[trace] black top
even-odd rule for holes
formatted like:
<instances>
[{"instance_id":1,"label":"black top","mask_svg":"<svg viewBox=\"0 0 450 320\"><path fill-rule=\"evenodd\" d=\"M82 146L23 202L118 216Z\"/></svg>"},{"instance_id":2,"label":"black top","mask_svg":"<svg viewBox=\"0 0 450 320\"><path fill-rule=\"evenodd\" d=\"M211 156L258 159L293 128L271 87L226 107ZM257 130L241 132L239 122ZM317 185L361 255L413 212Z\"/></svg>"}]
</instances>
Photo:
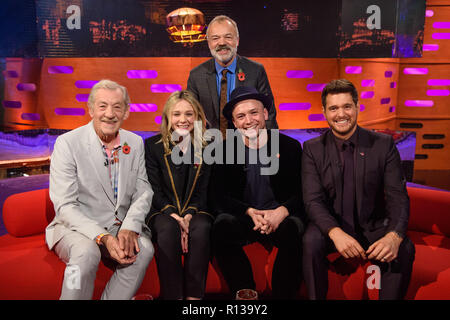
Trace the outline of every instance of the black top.
<instances>
[{"instance_id":1,"label":"black top","mask_svg":"<svg viewBox=\"0 0 450 320\"><path fill-rule=\"evenodd\" d=\"M353 149L356 150L358 145L358 137L359 127L357 127L357 128L350 138L346 140L341 139L337 137L333 134L334 140L336 144L337 150L339 151L339 155L341 163L342 166L344 162L343 149L344 149L343 146L344 142L347 141L351 142L353 145ZM355 157L355 152L354 154L354 159Z\"/></svg>"},{"instance_id":2,"label":"black top","mask_svg":"<svg viewBox=\"0 0 450 320\"><path fill-rule=\"evenodd\" d=\"M270 183L270 179L268 175L261 175L261 168L265 167L269 167L269 165L263 165L260 160L259 152L263 152L267 155L267 144L261 148L263 150L251 149L245 146L246 160L245 170L247 174L247 181L244 194L244 201L249 203L250 207L260 210L264 210L275 209L280 206L278 202L275 199ZM251 160L257 160L255 161L249 161Z\"/></svg>"},{"instance_id":3,"label":"black top","mask_svg":"<svg viewBox=\"0 0 450 320\"><path fill-rule=\"evenodd\" d=\"M187 163L176 164L172 162L171 153L165 153L163 143L159 142L161 138L160 133L145 140L145 159L148 178L154 193L151 206L149 219L155 214L162 213L167 214L176 213L182 217L186 214L209 213L207 206L207 193L211 167L203 162L200 164L194 164L191 149L188 149L188 156L193 160ZM173 152L180 152L176 150Z\"/></svg>"},{"instance_id":4,"label":"black top","mask_svg":"<svg viewBox=\"0 0 450 320\"><path fill-rule=\"evenodd\" d=\"M275 174L267 176L272 193L275 200L279 205L285 206L288 210L290 215L294 215L304 217L304 212L302 198L301 164L302 148L300 143L296 140L280 133L279 134L278 148L272 148L273 139L271 130L269 130L267 147L270 159L278 159L278 170ZM235 159L234 164L215 164L210 185L212 189L210 198L211 208L217 213L227 213L235 215L244 215L247 210L251 205L245 197L245 190L248 185L247 181L248 177L245 164L241 164ZM235 157L237 148L239 143L238 139L243 140L240 136L234 136L234 146ZM224 142L223 149L223 159L226 159L226 148ZM275 153L272 158L272 152Z\"/></svg>"}]
</instances>

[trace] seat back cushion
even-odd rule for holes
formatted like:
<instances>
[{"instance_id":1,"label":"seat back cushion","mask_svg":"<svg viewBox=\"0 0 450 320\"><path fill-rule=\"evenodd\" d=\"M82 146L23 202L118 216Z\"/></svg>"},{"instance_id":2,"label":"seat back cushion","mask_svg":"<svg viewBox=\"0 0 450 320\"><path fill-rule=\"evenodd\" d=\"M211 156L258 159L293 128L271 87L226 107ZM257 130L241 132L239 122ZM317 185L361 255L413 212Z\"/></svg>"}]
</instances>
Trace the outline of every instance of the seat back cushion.
<instances>
[{"instance_id":1,"label":"seat back cushion","mask_svg":"<svg viewBox=\"0 0 450 320\"><path fill-rule=\"evenodd\" d=\"M450 192L436 190L408 187L408 194L410 198L410 216L408 229L421 232L450 236Z\"/></svg>"},{"instance_id":2,"label":"seat back cushion","mask_svg":"<svg viewBox=\"0 0 450 320\"><path fill-rule=\"evenodd\" d=\"M22 237L42 233L53 218L55 214L53 205L49 197L48 188L15 194L10 196L5 200L3 208L3 222L9 234L18 237Z\"/></svg>"}]
</instances>

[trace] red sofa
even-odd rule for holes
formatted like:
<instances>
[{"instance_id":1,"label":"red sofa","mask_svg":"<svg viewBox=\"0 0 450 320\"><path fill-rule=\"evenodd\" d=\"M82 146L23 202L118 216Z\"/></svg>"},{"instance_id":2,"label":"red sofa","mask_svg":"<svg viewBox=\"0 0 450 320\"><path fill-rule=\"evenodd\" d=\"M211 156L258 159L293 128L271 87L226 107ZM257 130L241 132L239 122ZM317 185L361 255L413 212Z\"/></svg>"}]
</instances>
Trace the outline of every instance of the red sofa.
<instances>
[{"instance_id":1,"label":"red sofa","mask_svg":"<svg viewBox=\"0 0 450 320\"><path fill-rule=\"evenodd\" d=\"M11 195L5 200L2 212L4 224L9 233L0 237L0 299L58 299L62 282L65 266L53 252L48 250L44 240L44 229L54 215L53 206L48 195L48 188ZM450 299L450 192L407 187L411 203L411 213L408 234L416 246L416 254L410 286L406 298L411 299ZM329 255L330 262L328 299L377 299L379 290L366 288L366 280L371 274L367 272L368 262L362 263L356 260L343 264L337 253ZM277 248L268 249L257 243L246 246L245 249L250 258L254 272L258 291L263 295L270 294L271 273ZM208 294L226 294L228 289L214 261L209 267L206 290ZM155 297L159 297L159 280L154 258L149 266L146 276L138 293L148 293ZM101 263L98 271L95 287L94 298L98 299L112 271ZM299 298L307 298L304 283L299 291Z\"/></svg>"}]
</instances>

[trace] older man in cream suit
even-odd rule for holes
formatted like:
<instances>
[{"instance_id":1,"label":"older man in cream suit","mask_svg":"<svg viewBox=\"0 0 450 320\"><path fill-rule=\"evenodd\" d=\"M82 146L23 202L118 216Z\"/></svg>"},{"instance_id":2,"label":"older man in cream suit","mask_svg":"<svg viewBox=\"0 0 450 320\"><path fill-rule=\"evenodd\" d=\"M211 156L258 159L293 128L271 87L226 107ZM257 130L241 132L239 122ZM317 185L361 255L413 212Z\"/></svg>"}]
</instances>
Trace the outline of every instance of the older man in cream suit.
<instances>
[{"instance_id":1,"label":"older man in cream suit","mask_svg":"<svg viewBox=\"0 0 450 320\"><path fill-rule=\"evenodd\" d=\"M148 265L153 257L154 250L150 237L150 232L143 221L149 211L153 193L147 178L145 166L143 142L139 136L119 128L129 114L129 98L126 88L112 81L102 80L93 87L88 100L89 112L93 120L85 125L60 136L56 141L51 160L50 175L50 196L55 208L56 216L46 229L46 242L66 264L66 268L62 288L61 299L92 299L97 268L101 258L112 260L115 270L102 295L101 299L131 299L140 286Z\"/></svg>"}]
</instances>

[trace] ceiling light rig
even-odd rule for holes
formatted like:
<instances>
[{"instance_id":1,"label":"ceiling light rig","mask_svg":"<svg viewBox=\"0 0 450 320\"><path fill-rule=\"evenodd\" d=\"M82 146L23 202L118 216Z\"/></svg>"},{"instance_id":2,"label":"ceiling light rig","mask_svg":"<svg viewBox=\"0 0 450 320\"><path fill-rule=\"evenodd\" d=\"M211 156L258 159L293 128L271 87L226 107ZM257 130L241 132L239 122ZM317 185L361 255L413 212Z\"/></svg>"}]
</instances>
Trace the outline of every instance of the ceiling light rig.
<instances>
[{"instance_id":1,"label":"ceiling light rig","mask_svg":"<svg viewBox=\"0 0 450 320\"><path fill-rule=\"evenodd\" d=\"M176 43L183 43L184 47L188 45L192 47L194 43L206 40L206 35L204 31L206 27L204 15L201 11L193 8L184 7L175 10L171 12L166 16L167 28L168 33L171 40Z\"/></svg>"}]
</instances>

